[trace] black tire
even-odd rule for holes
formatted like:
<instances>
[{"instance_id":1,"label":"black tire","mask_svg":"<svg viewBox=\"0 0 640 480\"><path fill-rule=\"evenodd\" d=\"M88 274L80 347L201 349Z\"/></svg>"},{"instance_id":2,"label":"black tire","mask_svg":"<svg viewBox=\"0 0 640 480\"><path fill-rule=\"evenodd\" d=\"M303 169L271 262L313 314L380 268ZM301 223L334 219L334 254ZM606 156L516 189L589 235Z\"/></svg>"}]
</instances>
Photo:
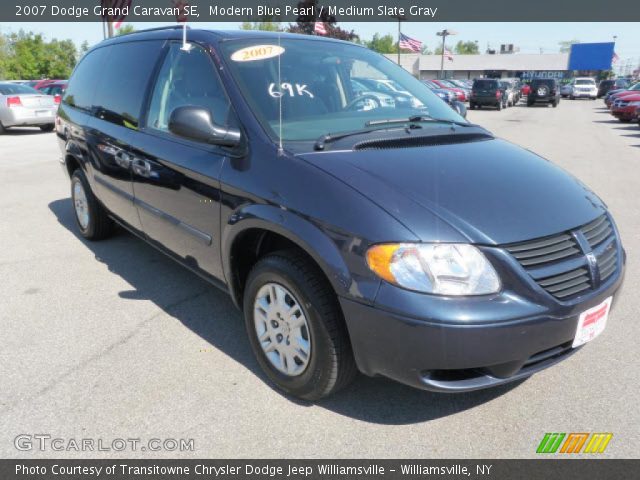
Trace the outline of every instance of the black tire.
<instances>
[{"instance_id":1,"label":"black tire","mask_svg":"<svg viewBox=\"0 0 640 480\"><path fill-rule=\"evenodd\" d=\"M1 122L0 123L0 135L5 134L7 130L6 127L3 126Z\"/></svg>"},{"instance_id":2,"label":"black tire","mask_svg":"<svg viewBox=\"0 0 640 480\"><path fill-rule=\"evenodd\" d=\"M553 107L556 108L558 106L559 102L560 101L554 101L552 104Z\"/></svg>"},{"instance_id":3,"label":"black tire","mask_svg":"<svg viewBox=\"0 0 640 480\"><path fill-rule=\"evenodd\" d=\"M106 210L97 200L92 192L84 173L79 167L73 173L71 177L71 199L77 226L80 233L86 239L95 241L104 239L108 237L113 233L114 227L114 222L107 214ZM76 181L82 185L86 198L89 215L88 223L86 227L81 224L76 211L75 203L76 199L74 194Z\"/></svg>"},{"instance_id":4,"label":"black tire","mask_svg":"<svg viewBox=\"0 0 640 480\"><path fill-rule=\"evenodd\" d=\"M497 104L497 109L498 111L502 110L502 104L501 102Z\"/></svg>"},{"instance_id":5,"label":"black tire","mask_svg":"<svg viewBox=\"0 0 640 480\"><path fill-rule=\"evenodd\" d=\"M44 132L50 132L54 130L55 125L52 123L52 124L39 125L40 130Z\"/></svg>"},{"instance_id":6,"label":"black tire","mask_svg":"<svg viewBox=\"0 0 640 480\"><path fill-rule=\"evenodd\" d=\"M252 349L262 369L273 383L280 389L291 395L310 401L314 401L332 394L349 384L355 376L357 372L346 327L336 295L321 271L301 253L291 250L283 250L268 255L258 261L249 274L245 288L243 301L245 324ZM254 303L261 288L270 283L275 283L289 290L301 308L307 320L309 341L311 346L308 363L302 372L295 376L290 376L278 370L267 357L259 341L254 321Z\"/></svg>"},{"instance_id":7,"label":"black tire","mask_svg":"<svg viewBox=\"0 0 640 480\"><path fill-rule=\"evenodd\" d=\"M476 109L476 105L474 103L470 103L470 108L471 110L475 110Z\"/></svg>"}]
</instances>

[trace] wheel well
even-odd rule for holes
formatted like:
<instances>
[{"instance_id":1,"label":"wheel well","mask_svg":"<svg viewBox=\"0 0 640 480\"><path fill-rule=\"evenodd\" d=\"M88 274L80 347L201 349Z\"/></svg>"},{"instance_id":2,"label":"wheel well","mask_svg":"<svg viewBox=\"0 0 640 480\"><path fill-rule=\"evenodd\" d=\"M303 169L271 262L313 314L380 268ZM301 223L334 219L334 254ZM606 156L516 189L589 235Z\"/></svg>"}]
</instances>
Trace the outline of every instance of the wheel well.
<instances>
[{"instance_id":1,"label":"wheel well","mask_svg":"<svg viewBox=\"0 0 640 480\"><path fill-rule=\"evenodd\" d=\"M67 155L65 159L65 165L70 178L72 176L74 171L77 169L81 168L79 162L75 157L71 155Z\"/></svg>"},{"instance_id":2,"label":"wheel well","mask_svg":"<svg viewBox=\"0 0 640 480\"><path fill-rule=\"evenodd\" d=\"M237 305L242 308L243 304L242 300L245 286L248 275L252 268L259 259L270 253L280 250L295 250L305 255L322 273L322 270L315 260L304 250L294 242L283 236L268 230L260 229L250 229L240 234L240 235L234 242L231 249L231 272L234 296Z\"/></svg>"}]
</instances>

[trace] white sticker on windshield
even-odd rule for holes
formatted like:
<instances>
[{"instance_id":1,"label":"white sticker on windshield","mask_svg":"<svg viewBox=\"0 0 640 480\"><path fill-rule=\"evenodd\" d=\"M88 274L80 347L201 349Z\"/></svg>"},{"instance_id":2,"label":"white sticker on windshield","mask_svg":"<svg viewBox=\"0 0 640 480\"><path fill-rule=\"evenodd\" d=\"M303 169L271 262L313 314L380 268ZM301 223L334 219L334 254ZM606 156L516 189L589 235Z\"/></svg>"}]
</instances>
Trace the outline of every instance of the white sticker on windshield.
<instances>
[{"instance_id":1,"label":"white sticker on windshield","mask_svg":"<svg viewBox=\"0 0 640 480\"><path fill-rule=\"evenodd\" d=\"M307 88L307 84L302 84L296 83L292 84L286 82L281 84L281 88L278 90L276 83L270 83L268 89L269 95L275 98L279 98L288 94L288 95L292 97L299 96L307 96L314 99L314 95Z\"/></svg>"},{"instance_id":2,"label":"white sticker on windshield","mask_svg":"<svg viewBox=\"0 0 640 480\"><path fill-rule=\"evenodd\" d=\"M244 62L260 60L276 57L282 54L285 50L283 47L275 45L257 45L255 46L246 47L236 51L231 56L231 60L238 62Z\"/></svg>"}]
</instances>

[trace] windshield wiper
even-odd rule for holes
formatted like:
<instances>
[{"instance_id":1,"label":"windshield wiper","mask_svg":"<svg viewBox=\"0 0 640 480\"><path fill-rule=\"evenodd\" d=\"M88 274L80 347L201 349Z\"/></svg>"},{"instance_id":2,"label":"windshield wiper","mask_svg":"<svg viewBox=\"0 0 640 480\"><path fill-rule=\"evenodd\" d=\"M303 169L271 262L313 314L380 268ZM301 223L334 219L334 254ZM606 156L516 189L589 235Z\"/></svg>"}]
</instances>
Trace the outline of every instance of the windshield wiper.
<instances>
[{"instance_id":1,"label":"windshield wiper","mask_svg":"<svg viewBox=\"0 0 640 480\"><path fill-rule=\"evenodd\" d=\"M352 136L370 133L381 129L377 128L372 128L368 129L363 129L351 131L333 135L329 133L321 136L316 141L314 145L314 150L324 150L326 144L331 142Z\"/></svg>"},{"instance_id":2,"label":"windshield wiper","mask_svg":"<svg viewBox=\"0 0 640 480\"><path fill-rule=\"evenodd\" d=\"M426 122L445 123L449 125L452 125L464 127L475 126L470 123L465 123L448 119L444 119L433 117L426 115L416 115L410 117L393 119L389 119L375 120L369 121L364 125L369 126L391 124L398 123L402 123L404 124L409 123Z\"/></svg>"}]
</instances>

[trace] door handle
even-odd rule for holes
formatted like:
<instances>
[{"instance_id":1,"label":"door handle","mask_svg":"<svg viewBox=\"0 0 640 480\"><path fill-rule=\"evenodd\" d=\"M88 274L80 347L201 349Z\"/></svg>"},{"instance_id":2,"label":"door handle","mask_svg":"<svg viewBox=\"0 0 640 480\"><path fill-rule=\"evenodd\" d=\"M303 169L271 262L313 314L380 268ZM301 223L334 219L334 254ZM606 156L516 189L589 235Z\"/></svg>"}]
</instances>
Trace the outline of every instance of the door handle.
<instances>
[{"instance_id":1,"label":"door handle","mask_svg":"<svg viewBox=\"0 0 640 480\"><path fill-rule=\"evenodd\" d=\"M132 162L132 157L128 154L122 150L118 150L114 155L115 162L121 167L127 169L129 168Z\"/></svg>"},{"instance_id":2,"label":"door handle","mask_svg":"<svg viewBox=\"0 0 640 480\"><path fill-rule=\"evenodd\" d=\"M145 160L137 158L133 158L131 162L131 166L134 173L140 176L147 178L151 177L151 164Z\"/></svg>"}]
</instances>

